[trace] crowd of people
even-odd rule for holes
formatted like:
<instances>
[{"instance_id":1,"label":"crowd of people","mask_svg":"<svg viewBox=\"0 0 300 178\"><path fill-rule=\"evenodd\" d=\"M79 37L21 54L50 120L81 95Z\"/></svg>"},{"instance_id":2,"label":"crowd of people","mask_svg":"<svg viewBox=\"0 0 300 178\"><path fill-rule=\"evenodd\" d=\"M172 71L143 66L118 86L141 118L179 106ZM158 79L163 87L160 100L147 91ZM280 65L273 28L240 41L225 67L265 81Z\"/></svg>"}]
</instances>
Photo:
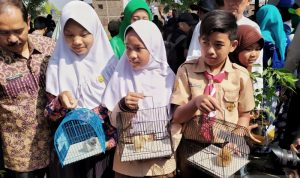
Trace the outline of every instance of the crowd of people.
<instances>
[{"instance_id":1,"label":"crowd of people","mask_svg":"<svg viewBox=\"0 0 300 178\"><path fill-rule=\"evenodd\" d=\"M252 79L251 74L255 72L262 73L264 68L287 69L298 77L300 58L300 25L290 24L291 18L281 16L284 10L288 11L287 15L299 17L295 1L280 1L277 5L267 4L262 6L251 19L243 15L251 0L202 0L190 7L198 13L184 12L177 14L174 9L172 17L164 18L158 14L153 16L150 6L143 0L132 0L126 5L122 19L108 23L112 39L108 37L94 9L87 3L80 1L71 1L63 7L59 23L56 26L51 16L44 17L40 16L34 19L34 30L30 30L30 16L21 0L0 0L0 111L1 155L5 178L86 178L115 177L119 178L140 177L164 178L171 177L190 177L209 176L205 172L188 165L183 157L186 145L180 141L186 136L185 129L192 129L195 122L214 128L215 119L221 119L246 128L254 142L260 142L251 136L251 130L258 125L251 125L250 121L253 117L252 111L259 106L261 111L267 102L255 103L255 92L263 89L265 84L262 78ZM134 112L160 107L166 107L171 116L170 132L174 153L171 157L126 162L122 162L119 149L117 128L118 122L117 116L119 112ZM100 116L105 134L105 152L62 167L53 144L54 133L68 112L77 108L87 108ZM300 82L296 82L295 92L287 99L286 124L278 144L283 148L290 149L299 155L300 135L300 126L297 120L297 111L299 103ZM199 129L199 135L205 137L205 130ZM53 35L54 27L58 31L58 35ZM285 86L277 86L279 91Z\"/></svg>"}]
</instances>

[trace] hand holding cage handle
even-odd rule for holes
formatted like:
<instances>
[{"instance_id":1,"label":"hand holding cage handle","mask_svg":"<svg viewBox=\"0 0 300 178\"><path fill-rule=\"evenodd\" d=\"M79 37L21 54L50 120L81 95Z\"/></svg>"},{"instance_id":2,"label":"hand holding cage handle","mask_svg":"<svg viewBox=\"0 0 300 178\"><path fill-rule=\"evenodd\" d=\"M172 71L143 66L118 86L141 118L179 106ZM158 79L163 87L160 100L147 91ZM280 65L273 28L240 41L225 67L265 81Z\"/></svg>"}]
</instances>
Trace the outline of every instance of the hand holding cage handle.
<instances>
[{"instance_id":1,"label":"hand holding cage handle","mask_svg":"<svg viewBox=\"0 0 300 178\"><path fill-rule=\"evenodd\" d=\"M139 100L144 98L145 97L143 93L132 92L128 92L128 94L120 100L119 105L119 109L120 107L121 111L131 112L135 112L139 109L138 104L138 102Z\"/></svg>"},{"instance_id":2,"label":"hand holding cage handle","mask_svg":"<svg viewBox=\"0 0 300 178\"><path fill-rule=\"evenodd\" d=\"M73 96L71 91L65 91L61 92L58 96L60 102L63 108L68 109L75 109L77 106L78 100L76 100Z\"/></svg>"}]
</instances>

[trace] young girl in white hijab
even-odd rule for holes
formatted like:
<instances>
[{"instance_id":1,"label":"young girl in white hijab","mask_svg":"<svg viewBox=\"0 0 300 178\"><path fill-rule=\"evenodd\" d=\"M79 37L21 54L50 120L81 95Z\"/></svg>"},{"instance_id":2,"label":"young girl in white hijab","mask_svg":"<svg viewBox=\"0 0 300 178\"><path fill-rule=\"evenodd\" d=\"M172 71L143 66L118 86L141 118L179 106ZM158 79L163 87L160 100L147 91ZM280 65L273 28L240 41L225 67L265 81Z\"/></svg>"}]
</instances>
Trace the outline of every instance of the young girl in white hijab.
<instances>
[{"instance_id":1,"label":"young girl in white hijab","mask_svg":"<svg viewBox=\"0 0 300 178\"><path fill-rule=\"evenodd\" d=\"M54 125L58 125L68 111L75 108L85 108L90 109L101 116L106 137L106 147L107 151L103 154L92 157L63 167L58 164L56 153L52 152L52 158L56 158L50 165L51 172L49 177L78 178L111 177L112 175L103 174L106 172L112 172L109 164L113 150L116 144L116 134L115 130L110 124L107 113L107 109L102 106L102 95L110 78L113 73L116 59L115 58L107 37L102 25L96 13L91 6L86 3L79 1L72 1L65 5L62 11L61 22L62 30L57 42L53 55L49 61L46 78L46 90L49 94L49 103L46 108L45 113L53 122Z\"/></svg>"},{"instance_id":2,"label":"young girl in white hijab","mask_svg":"<svg viewBox=\"0 0 300 178\"><path fill-rule=\"evenodd\" d=\"M170 106L170 101L175 75L168 65L164 43L161 33L154 23L150 21L140 20L132 24L126 29L125 38L126 51L121 58L103 96L103 102L110 111L112 111L111 120L112 125L117 126L116 113L122 111L134 111L147 109L151 108L168 107ZM174 157L168 158L158 158L145 160L126 162L121 162L121 157L117 146L114 159L113 169L116 173L116 177L133 177L156 176L167 176L173 177L176 166ZM173 139L176 145L181 138L179 125L175 128L172 124L171 131L172 138L175 138L175 130L178 130L177 139Z\"/></svg>"}]
</instances>

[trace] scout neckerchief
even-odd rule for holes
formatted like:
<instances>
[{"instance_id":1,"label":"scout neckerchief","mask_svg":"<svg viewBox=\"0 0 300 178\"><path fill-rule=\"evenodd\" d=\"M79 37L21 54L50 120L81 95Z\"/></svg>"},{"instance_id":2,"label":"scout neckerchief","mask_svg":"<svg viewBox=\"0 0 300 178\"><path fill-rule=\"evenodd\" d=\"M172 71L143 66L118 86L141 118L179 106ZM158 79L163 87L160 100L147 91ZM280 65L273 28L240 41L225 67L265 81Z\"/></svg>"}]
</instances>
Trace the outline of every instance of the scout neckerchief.
<instances>
[{"instance_id":1,"label":"scout neckerchief","mask_svg":"<svg viewBox=\"0 0 300 178\"><path fill-rule=\"evenodd\" d=\"M208 142L210 142L212 139L211 128L215 122L216 120L216 111L213 111L207 114L202 114L201 121L200 134L203 139L203 141ZM222 71L218 74L214 76L215 75L209 74L206 70L204 73L205 78L208 80L208 84L206 86L204 90L204 93L205 95L209 95L213 97L216 97L216 90L214 86L214 83L221 83L225 77L226 75L225 71Z\"/></svg>"}]
</instances>

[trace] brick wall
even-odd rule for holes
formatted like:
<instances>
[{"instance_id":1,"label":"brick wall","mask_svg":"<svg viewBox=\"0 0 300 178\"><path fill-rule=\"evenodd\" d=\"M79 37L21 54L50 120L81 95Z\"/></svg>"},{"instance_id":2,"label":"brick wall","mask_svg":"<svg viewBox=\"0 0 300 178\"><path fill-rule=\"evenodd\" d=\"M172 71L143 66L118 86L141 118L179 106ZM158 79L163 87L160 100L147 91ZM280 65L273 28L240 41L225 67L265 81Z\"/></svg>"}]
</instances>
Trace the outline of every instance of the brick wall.
<instances>
[{"instance_id":1,"label":"brick wall","mask_svg":"<svg viewBox=\"0 0 300 178\"><path fill-rule=\"evenodd\" d=\"M110 20L115 19L119 19L122 11L123 11L123 1L121 0L93 0L93 6L99 17L101 21L101 22L105 29L109 37L110 35L107 29L107 26Z\"/></svg>"}]
</instances>

